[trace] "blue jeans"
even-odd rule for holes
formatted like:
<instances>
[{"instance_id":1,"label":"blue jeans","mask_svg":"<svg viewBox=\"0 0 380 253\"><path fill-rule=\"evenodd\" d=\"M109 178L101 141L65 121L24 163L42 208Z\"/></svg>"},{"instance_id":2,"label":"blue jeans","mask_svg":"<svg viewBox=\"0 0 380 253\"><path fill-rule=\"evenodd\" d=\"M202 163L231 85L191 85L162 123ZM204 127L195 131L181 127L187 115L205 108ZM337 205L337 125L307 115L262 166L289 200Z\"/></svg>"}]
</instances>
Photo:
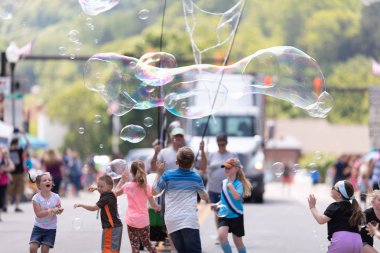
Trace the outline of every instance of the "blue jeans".
<instances>
[{"instance_id":1,"label":"blue jeans","mask_svg":"<svg viewBox=\"0 0 380 253\"><path fill-rule=\"evenodd\" d=\"M170 234L170 238L171 238L178 253L202 253L201 244L199 229L195 229L185 228L176 231Z\"/></svg>"}]
</instances>

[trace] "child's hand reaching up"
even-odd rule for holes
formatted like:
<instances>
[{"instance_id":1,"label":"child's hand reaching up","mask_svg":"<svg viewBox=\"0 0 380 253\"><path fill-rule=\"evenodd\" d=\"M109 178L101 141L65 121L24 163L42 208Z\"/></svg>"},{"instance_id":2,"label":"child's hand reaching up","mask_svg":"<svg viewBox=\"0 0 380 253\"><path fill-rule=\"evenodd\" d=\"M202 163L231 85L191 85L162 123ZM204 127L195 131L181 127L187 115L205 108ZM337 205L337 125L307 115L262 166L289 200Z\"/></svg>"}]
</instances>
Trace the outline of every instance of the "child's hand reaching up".
<instances>
[{"instance_id":1,"label":"child's hand reaching up","mask_svg":"<svg viewBox=\"0 0 380 253\"><path fill-rule=\"evenodd\" d=\"M310 209L315 208L316 204L316 199L314 195L312 194L310 194L308 198L309 207Z\"/></svg>"},{"instance_id":2,"label":"child's hand reaching up","mask_svg":"<svg viewBox=\"0 0 380 253\"><path fill-rule=\"evenodd\" d=\"M157 162L157 173L158 175L162 175L164 173L165 163L166 162L158 161Z\"/></svg>"},{"instance_id":3,"label":"child's hand reaching up","mask_svg":"<svg viewBox=\"0 0 380 253\"><path fill-rule=\"evenodd\" d=\"M121 180L121 181L126 182L127 181L129 177L129 173L128 170L126 170L122 173Z\"/></svg>"},{"instance_id":4,"label":"child's hand reaching up","mask_svg":"<svg viewBox=\"0 0 380 253\"><path fill-rule=\"evenodd\" d=\"M78 203L74 204L74 208L82 207L81 206L81 204L76 204Z\"/></svg>"}]
</instances>

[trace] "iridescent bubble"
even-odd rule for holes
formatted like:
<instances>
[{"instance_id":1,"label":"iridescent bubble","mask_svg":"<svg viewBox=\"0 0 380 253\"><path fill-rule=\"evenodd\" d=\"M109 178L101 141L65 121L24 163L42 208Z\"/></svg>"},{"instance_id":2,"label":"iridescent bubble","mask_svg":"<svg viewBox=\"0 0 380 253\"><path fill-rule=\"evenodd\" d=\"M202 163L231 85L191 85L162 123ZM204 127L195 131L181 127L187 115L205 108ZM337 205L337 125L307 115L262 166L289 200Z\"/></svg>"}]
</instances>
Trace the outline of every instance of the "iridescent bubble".
<instances>
[{"instance_id":1,"label":"iridescent bubble","mask_svg":"<svg viewBox=\"0 0 380 253\"><path fill-rule=\"evenodd\" d=\"M79 134L83 135L85 133L85 129L83 127L79 127L78 130Z\"/></svg>"},{"instance_id":2,"label":"iridescent bubble","mask_svg":"<svg viewBox=\"0 0 380 253\"><path fill-rule=\"evenodd\" d=\"M80 230L82 228L83 224L83 222L81 218L74 218L72 221L72 228L75 230Z\"/></svg>"},{"instance_id":3,"label":"iridescent bubble","mask_svg":"<svg viewBox=\"0 0 380 253\"><path fill-rule=\"evenodd\" d=\"M293 47L274 47L261 50L229 66L218 66L201 64L183 67L175 67L175 57L166 53L150 53L142 56L139 60L135 58L112 53L106 54L96 54L87 61L85 71L85 83L88 88L99 93L109 105L120 104L114 100L127 99L126 108L143 110L163 106L174 115L190 119L196 119L211 115L221 109L228 99L245 99L242 97L252 94L263 94L287 101L305 110L313 117L325 117L333 106L333 99L326 91L324 76L315 60L300 50ZM163 86L163 91L153 87Z\"/></svg>"},{"instance_id":4,"label":"iridescent bubble","mask_svg":"<svg viewBox=\"0 0 380 253\"><path fill-rule=\"evenodd\" d=\"M62 46L60 47L59 47L58 51L59 49L59 55L64 56L65 56L67 52L67 48Z\"/></svg>"},{"instance_id":5,"label":"iridescent bubble","mask_svg":"<svg viewBox=\"0 0 380 253\"><path fill-rule=\"evenodd\" d=\"M94 118L94 123L99 124L101 121L101 115L95 115Z\"/></svg>"},{"instance_id":6,"label":"iridescent bubble","mask_svg":"<svg viewBox=\"0 0 380 253\"><path fill-rule=\"evenodd\" d=\"M119 3L119 0L78 0L84 13L91 16L94 16L111 9Z\"/></svg>"},{"instance_id":7,"label":"iridescent bubble","mask_svg":"<svg viewBox=\"0 0 380 253\"><path fill-rule=\"evenodd\" d=\"M99 148L102 149L103 149L103 144L99 144Z\"/></svg>"},{"instance_id":8,"label":"iridescent bubble","mask_svg":"<svg viewBox=\"0 0 380 253\"><path fill-rule=\"evenodd\" d=\"M120 134L120 138L125 141L127 141L133 143L137 143L141 141L145 138L146 134L145 130L143 127L136 125L130 124L132 125L128 125L121 130Z\"/></svg>"},{"instance_id":9,"label":"iridescent bubble","mask_svg":"<svg viewBox=\"0 0 380 253\"><path fill-rule=\"evenodd\" d=\"M147 20L149 17L150 11L146 9L142 9L144 10L140 10L137 16L138 16L139 19L143 20Z\"/></svg>"},{"instance_id":10,"label":"iridescent bubble","mask_svg":"<svg viewBox=\"0 0 380 253\"><path fill-rule=\"evenodd\" d=\"M78 42L79 40L78 35L79 37L79 31L75 30L71 30L68 34L68 37L69 41L74 42Z\"/></svg>"},{"instance_id":11,"label":"iridescent bubble","mask_svg":"<svg viewBox=\"0 0 380 253\"><path fill-rule=\"evenodd\" d=\"M294 164L293 167L293 172L297 173L299 171L303 168L302 167L300 164Z\"/></svg>"},{"instance_id":12,"label":"iridescent bubble","mask_svg":"<svg viewBox=\"0 0 380 253\"><path fill-rule=\"evenodd\" d=\"M72 61L73 60L76 58L76 55L73 53L71 53L69 57Z\"/></svg>"},{"instance_id":13,"label":"iridescent bubble","mask_svg":"<svg viewBox=\"0 0 380 253\"><path fill-rule=\"evenodd\" d=\"M110 176L114 179L116 179L120 178L125 171L127 171L128 168L127 163L125 160L121 159L116 159L107 164L106 169L106 174Z\"/></svg>"},{"instance_id":14,"label":"iridescent bubble","mask_svg":"<svg viewBox=\"0 0 380 253\"><path fill-rule=\"evenodd\" d=\"M0 7L0 19L7 20L12 19L17 9L18 9L23 5L24 1L25 0L1 0Z\"/></svg>"},{"instance_id":15,"label":"iridescent bubble","mask_svg":"<svg viewBox=\"0 0 380 253\"><path fill-rule=\"evenodd\" d=\"M151 127L153 124L153 119L150 117L146 117L144 120L144 125L147 127Z\"/></svg>"},{"instance_id":16,"label":"iridescent bubble","mask_svg":"<svg viewBox=\"0 0 380 253\"><path fill-rule=\"evenodd\" d=\"M276 177L279 177L283 175L285 168L284 164L280 162L277 162L272 165L272 171Z\"/></svg>"},{"instance_id":17,"label":"iridescent bubble","mask_svg":"<svg viewBox=\"0 0 380 253\"><path fill-rule=\"evenodd\" d=\"M323 157L323 155L321 151L315 151L314 154L314 158L317 160L321 160Z\"/></svg>"},{"instance_id":18,"label":"iridescent bubble","mask_svg":"<svg viewBox=\"0 0 380 253\"><path fill-rule=\"evenodd\" d=\"M229 212L229 211L228 207L222 204L220 204L215 207L215 211L217 214L217 216L222 218L227 216Z\"/></svg>"}]
</instances>

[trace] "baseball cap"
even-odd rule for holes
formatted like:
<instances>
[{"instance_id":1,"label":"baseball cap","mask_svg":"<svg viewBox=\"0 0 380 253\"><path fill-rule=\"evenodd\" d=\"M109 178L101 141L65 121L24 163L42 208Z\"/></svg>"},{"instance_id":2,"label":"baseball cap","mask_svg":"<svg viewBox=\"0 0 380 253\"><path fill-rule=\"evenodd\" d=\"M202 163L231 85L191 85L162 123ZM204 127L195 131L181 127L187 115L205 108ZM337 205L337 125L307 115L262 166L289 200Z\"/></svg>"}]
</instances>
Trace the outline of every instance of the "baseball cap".
<instances>
[{"instance_id":1,"label":"baseball cap","mask_svg":"<svg viewBox=\"0 0 380 253\"><path fill-rule=\"evenodd\" d=\"M183 128L177 127L175 128L171 131L170 136L180 135L184 136L185 134L185 132Z\"/></svg>"},{"instance_id":2,"label":"baseball cap","mask_svg":"<svg viewBox=\"0 0 380 253\"><path fill-rule=\"evenodd\" d=\"M243 167L238 158L232 158L228 159L223 165L221 165L222 168L226 167L227 168L238 167L243 168Z\"/></svg>"}]
</instances>

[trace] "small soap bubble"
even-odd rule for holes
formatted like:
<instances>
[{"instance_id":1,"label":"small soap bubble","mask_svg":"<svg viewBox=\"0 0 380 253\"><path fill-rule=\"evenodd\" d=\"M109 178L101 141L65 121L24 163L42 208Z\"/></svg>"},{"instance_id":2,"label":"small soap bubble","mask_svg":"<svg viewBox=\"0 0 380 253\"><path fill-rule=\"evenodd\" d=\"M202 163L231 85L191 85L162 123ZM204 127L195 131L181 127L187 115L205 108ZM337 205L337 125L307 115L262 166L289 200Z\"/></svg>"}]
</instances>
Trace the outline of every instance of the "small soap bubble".
<instances>
[{"instance_id":1,"label":"small soap bubble","mask_svg":"<svg viewBox=\"0 0 380 253\"><path fill-rule=\"evenodd\" d=\"M76 57L76 55L72 53L71 53L69 57L70 57L71 60L74 60Z\"/></svg>"},{"instance_id":2,"label":"small soap bubble","mask_svg":"<svg viewBox=\"0 0 380 253\"><path fill-rule=\"evenodd\" d=\"M146 134L145 130L143 127L136 125L130 124L132 125L128 125L121 130L120 134L120 138L125 141L127 141L133 143L137 143L141 141L145 138Z\"/></svg>"},{"instance_id":3,"label":"small soap bubble","mask_svg":"<svg viewBox=\"0 0 380 253\"><path fill-rule=\"evenodd\" d=\"M146 117L144 120L144 125L147 127L151 127L153 124L153 119L150 117Z\"/></svg>"},{"instance_id":4,"label":"small soap bubble","mask_svg":"<svg viewBox=\"0 0 380 253\"><path fill-rule=\"evenodd\" d=\"M141 9L143 10L139 11L138 15L137 15L140 20L147 20L149 17L150 11L146 9Z\"/></svg>"},{"instance_id":5,"label":"small soap bubble","mask_svg":"<svg viewBox=\"0 0 380 253\"><path fill-rule=\"evenodd\" d=\"M321 151L315 151L314 156L314 157L316 160L320 160L324 157L323 156Z\"/></svg>"},{"instance_id":6,"label":"small soap bubble","mask_svg":"<svg viewBox=\"0 0 380 253\"><path fill-rule=\"evenodd\" d=\"M125 170L126 171L128 167L126 161L122 159L116 159L107 164L106 169L106 174L110 176L114 179L117 179L121 177Z\"/></svg>"},{"instance_id":7,"label":"small soap bubble","mask_svg":"<svg viewBox=\"0 0 380 253\"><path fill-rule=\"evenodd\" d=\"M79 40L78 35L79 37L79 31L75 30L71 30L68 34L69 41L74 42L78 42Z\"/></svg>"},{"instance_id":8,"label":"small soap bubble","mask_svg":"<svg viewBox=\"0 0 380 253\"><path fill-rule=\"evenodd\" d=\"M99 144L99 148L102 149L103 149L103 144Z\"/></svg>"},{"instance_id":9,"label":"small soap bubble","mask_svg":"<svg viewBox=\"0 0 380 253\"><path fill-rule=\"evenodd\" d=\"M74 218L72 222L72 228L75 230L80 230L82 227L83 223L82 219L78 218Z\"/></svg>"},{"instance_id":10,"label":"small soap bubble","mask_svg":"<svg viewBox=\"0 0 380 253\"><path fill-rule=\"evenodd\" d=\"M318 171L318 167L316 163L310 163L308 166L308 168L311 174L312 173L316 173L314 172Z\"/></svg>"},{"instance_id":11,"label":"small soap bubble","mask_svg":"<svg viewBox=\"0 0 380 253\"><path fill-rule=\"evenodd\" d=\"M302 169L302 166L299 164L294 164L293 167L293 172L296 173Z\"/></svg>"},{"instance_id":12,"label":"small soap bubble","mask_svg":"<svg viewBox=\"0 0 380 253\"><path fill-rule=\"evenodd\" d=\"M285 167L283 163L279 162L277 162L273 164L272 167L272 171L275 175L277 177L281 177L279 176L283 175Z\"/></svg>"},{"instance_id":13,"label":"small soap bubble","mask_svg":"<svg viewBox=\"0 0 380 253\"><path fill-rule=\"evenodd\" d=\"M99 40L98 39L94 39L94 44L98 44L99 42Z\"/></svg>"},{"instance_id":14,"label":"small soap bubble","mask_svg":"<svg viewBox=\"0 0 380 253\"><path fill-rule=\"evenodd\" d=\"M228 215L229 211L228 207L222 204L220 204L215 207L215 211L217 214L217 216L223 218L221 217L226 217Z\"/></svg>"},{"instance_id":15,"label":"small soap bubble","mask_svg":"<svg viewBox=\"0 0 380 253\"><path fill-rule=\"evenodd\" d=\"M101 121L101 115L95 115L94 118L94 123L99 124Z\"/></svg>"},{"instance_id":16,"label":"small soap bubble","mask_svg":"<svg viewBox=\"0 0 380 253\"><path fill-rule=\"evenodd\" d=\"M59 55L61 56L65 56L67 52L67 48L62 46L60 47L59 47L58 51L59 49Z\"/></svg>"},{"instance_id":17,"label":"small soap bubble","mask_svg":"<svg viewBox=\"0 0 380 253\"><path fill-rule=\"evenodd\" d=\"M79 128L78 130L79 134L83 135L85 133L85 129L83 127L79 127Z\"/></svg>"}]
</instances>

